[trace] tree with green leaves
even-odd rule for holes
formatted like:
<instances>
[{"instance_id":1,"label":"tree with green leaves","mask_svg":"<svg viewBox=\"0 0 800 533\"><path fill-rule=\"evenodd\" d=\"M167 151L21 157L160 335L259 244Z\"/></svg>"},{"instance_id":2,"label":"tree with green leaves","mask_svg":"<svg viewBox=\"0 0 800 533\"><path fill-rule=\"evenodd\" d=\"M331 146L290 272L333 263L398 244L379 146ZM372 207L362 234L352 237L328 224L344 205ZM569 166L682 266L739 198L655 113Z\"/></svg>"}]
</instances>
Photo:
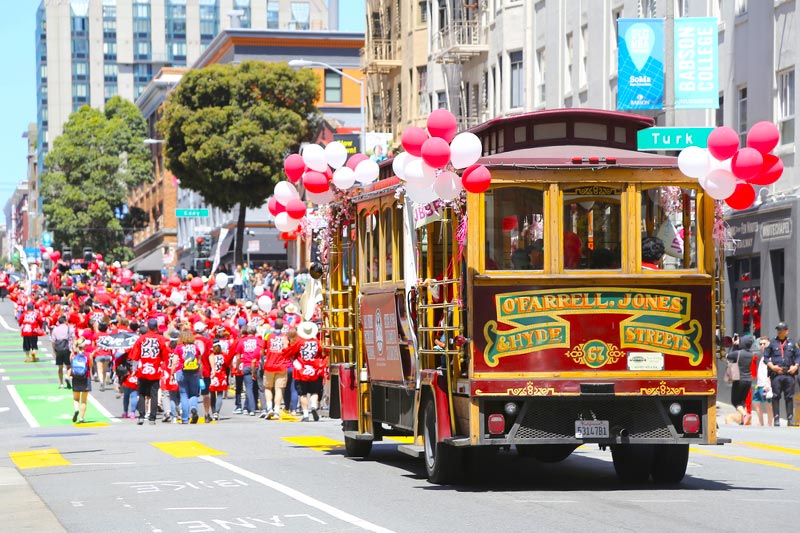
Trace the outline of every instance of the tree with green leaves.
<instances>
[{"instance_id":1,"label":"tree with green leaves","mask_svg":"<svg viewBox=\"0 0 800 533\"><path fill-rule=\"evenodd\" d=\"M107 101L103 111L84 106L70 115L63 132L53 143L52 150L45 156L44 163L46 170L42 175L42 207L48 229L54 232L54 242L57 247L70 246L76 251L88 246L110 259L121 260L131 259L134 253L125 243L125 236L147 224L147 216L132 208L125 220L118 216L124 212L129 190L152 179L152 155L143 142L146 137L146 123L138 107L131 102L120 97L113 97Z\"/></svg>"},{"instance_id":2,"label":"tree with green leaves","mask_svg":"<svg viewBox=\"0 0 800 533\"><path fill-rule=\"evenodd\" d=\"M236 240L235 263L241 264L246 208L261 208L282 176L284 158L312 135L319 117L315 104L319 94L319 81L312 71L303 70L295 71L286 64L251 61L236 65L219 64L186 73L178 86L168 97L159 129L165 141L165 164L180 181L181 186L201 194L207 204L228 211L239 206Z\"/></svg>"}]
</instances>

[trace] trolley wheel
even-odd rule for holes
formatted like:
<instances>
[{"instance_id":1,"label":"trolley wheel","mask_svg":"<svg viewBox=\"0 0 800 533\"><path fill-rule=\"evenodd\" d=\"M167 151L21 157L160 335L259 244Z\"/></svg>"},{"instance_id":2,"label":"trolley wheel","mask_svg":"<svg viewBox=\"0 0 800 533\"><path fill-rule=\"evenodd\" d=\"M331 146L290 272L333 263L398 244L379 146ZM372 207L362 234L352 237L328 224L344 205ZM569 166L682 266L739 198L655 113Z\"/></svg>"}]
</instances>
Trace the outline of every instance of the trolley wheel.
<instances>
[{"instance_id":1,"label":"trolley wheel","mask_svg":"<svg viewBox=\"0 0 800 533\"><path fill-rule=\"evenodd\" d=\"M423 429L424 445L424 457L427 475L430 482L436 484L448 484L454 479L457 466L457 454L458 450L443 443L437 442L437 423L435 403L431 400L426 403L424 411Z\"/></svg>"},{"instance_id":2,"label":"trolley wheel","mask_svg":"<svg viewBox=\"0 0 800 533\"><path fill-rule=\"evenodd\" d=\"M681 482L685 475L688 463L689 453L689 444L668 444L664 445L655 445L654 458L651 471L652 477L654 482L667 484Z\"/></svg>"},{"instance_id":3,"label":"trolley wheel","mask_svg":"<svg viewBox=\"0 0 800 533\"><path fill-rule=\"evenodd\" d=\"M368 457L371 451L372 445L372 440L360 440L344 436L345 444L345 456L348 457L362 458L363 459Z\"/></svg>"},{"instance_id":4,"label":"trolley wheel","mask_svg":"<svg viewBox=\"0 0 800 533\"><path fill-rule=\"evenodd\" d=\"M624 444L622 445L616 445L611 448L614 467L620 481L624 483L643 483L647 481L650 475L653 463L654 451L653 445L636 445Z\"/></svg>"},{"instance_id":5,"label":"trolley wheel","mask_svg":"<svg viewBox=\"0 0 800 533\"><path fill-rule=\"evenodd\" d=\"M554 463L562 461L569 457L576 448L574 445L550 444L543 444L541 445L516 445L517 452L520 456L533 458L540 462L547 463Z\"/></svg>"}]
</instances>

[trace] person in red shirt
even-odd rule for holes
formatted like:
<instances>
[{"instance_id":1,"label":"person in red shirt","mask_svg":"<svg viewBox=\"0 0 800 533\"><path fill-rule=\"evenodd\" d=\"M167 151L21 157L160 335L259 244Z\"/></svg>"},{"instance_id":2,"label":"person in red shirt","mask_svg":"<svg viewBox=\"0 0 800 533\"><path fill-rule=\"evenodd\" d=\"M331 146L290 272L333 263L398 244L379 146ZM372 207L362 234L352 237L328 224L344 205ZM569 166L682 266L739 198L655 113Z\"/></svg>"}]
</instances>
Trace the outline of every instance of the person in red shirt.
<instances>
[{"instance_id":1,"label":"person in red shirt","mask_svg":"<svg viewBox=\"0 0 800 533\"><path fill-rule=\"evenodd\" d=\"M205 387L201 388L201 393L204 410L205 421L208 423L212 420L212 414L210 392L209 388L211 369L209 362L209 358L212 350L212 340L206 336L207 328L206 324L199 320L194 323L193 328L195 335L195 342L201 364L202 376Z\"/></svg>"},{"instance_id":2,"label":"person in red shirt","mask_svg":"<svg viewBox=\"0 0 800 533\"><path fill-rule=\"evenodd\" d=\"M138 380L138 402L137 409L139 414L138 425L144 424L146 399L150 398L150 407L149 416L150 424L155 425L159 387L159 381L162 367L168 363L170 351L167 339L158 332L159 325L156 319L150 319L147 323L148 332L138 338L131 349L129 357L132 361L137 361L136 376Z\"/></svg>"},{"instance_id":3,"label":"person in red shirt","mask_svg":"<svg viewBox=\"0 0 800 533\"><path fill-rule=\"evenodd\" d=\"M219 413L222 406L224 395L228 388L228 371L231 361L231 357L227 351L223 349L223 342L219 340L214 340L212 347L212 352L209 358L211 370L209 385L209 389L211 394L210 400L213 407L212 417L214 421L219 420Z\"/></svg>"},{"instance_id":4,"label":"person in red shirt","mask_svg":"<svg viewBox=\"0 0 800 533\"><path fill-rule=\"evenodd\" d=\"M39 311L35 309L33 301L26 303L25 310L21 313L19 321L21 334L23 341L23 348L26 358L25 363L37 362L38 336L43 334L43 321L42 316Z\"/></svg>"},{"instance_id":5,"label":"person in red shirt","mask_svg":"<svg viewBox=\"0 0 800 533\"><path fill-rule=\"evenodd\" d=\"M264 386L267 415L267 419L280 418L280 407L283 401L283 390L287 384L287 367L288 359L286 354L289 344L287 335L282 332L283 324L282 319L276 319L272 330L265 338L265 345L266 353L264 367ZM273 386L274 388L274 408L273 405Z\"/></svg>"},{"instance_id":6,"label":"person in red shirt","mask_svg":"<svg viewBox=\"0 0 800 533\"><path fill-rule=\"evenodd\" d=\"M325 361L318 337L318 326L312 322L304 321L296 329L299 339L287 348L287 357L292 360L294 377L303 415L302 419L303 423L309 421L309 411L315 422L319 420L318 407L318 402L323 390L323 378L325 370Z\"/></svg>"},{"instance_id":7,"label":"person in red shirt","mask_svg":"<svg viewBox=\"0 0 800 533\"><path fill-rule=\"evenodd\" d=\"M256 407L255 402L254 385L253 376L257 374L257 366L264 351L264 341L256 335L256 327L245 325L242 330L242 337L239 338L234 349L234 367L241 363L242 367L243 380L245 389L245 413L254 416Z\"/></svg>"},{"instance_id":8,"label":"person in red shirt","mask_svg":"<svg viewBox=\"0 0 800 533\"><path fill-rule=\"evenodd\" d=\"M180 404L179 384L178 383L176 370L179 364L179 356L176 352L178 331L173 331L169 340L170 353L168 362L162 369L160 380L160 388L167 393L164 397L164 401L169 401L169 408L164 404L164 417L162 422L169 423L173 421L177 421L177 409Z\"/></svg>"},{"instance_id":9,"label":"person in red shirt","mask_svg":"<svg viewBox=\"0 0 800 533\"><path fill-rule=\"evenodd\" d=\"M98 324L98 332L95 338L95 348L92 356L97 365L97 375L100 381L100 391L105 391L106 384L110 381L109 369L112 361L112 350L101 347L101 339L108 336L108 325L104 320Z\"/></svg>"}]
</instances>

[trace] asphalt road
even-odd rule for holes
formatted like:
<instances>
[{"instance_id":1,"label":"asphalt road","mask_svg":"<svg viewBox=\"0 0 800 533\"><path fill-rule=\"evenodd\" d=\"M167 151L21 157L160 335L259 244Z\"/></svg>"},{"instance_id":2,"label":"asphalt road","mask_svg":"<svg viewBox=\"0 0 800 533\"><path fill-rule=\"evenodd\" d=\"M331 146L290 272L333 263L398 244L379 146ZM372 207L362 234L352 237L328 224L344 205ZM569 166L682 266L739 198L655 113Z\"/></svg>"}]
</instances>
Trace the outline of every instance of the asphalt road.
<instances>
[{"instance_id":1,"label":"asphalt road","mask_svg":"<svg viewBox=\"0 0 800 533\"><path fill-rule=\"evenodd\" d=\"M323 418L320 422L271 421L231 414L233 400L227 400L222 421L214 424L137 426L135 421L115 418L122 410L113 390L91 393L96 401L84 425L72 425L70 395L59 388L52 361L26 366L7 302L0 307L0 388L0 513L5 531L146 532L196 532L270 530L287 532L390 531L759 531L795 524L800 494L800 428L721 426L720 434L735 441L725 446L693 447L686 479L678 486L620 485L613 470L610 452L585 445L564 462L547 466L503 450L493 462L475 466L464 483L440 487L427 483L422 462L396 452L397 441L376 442L369 460L345 458L339 422Z\"/></svg>"}]
</instances>

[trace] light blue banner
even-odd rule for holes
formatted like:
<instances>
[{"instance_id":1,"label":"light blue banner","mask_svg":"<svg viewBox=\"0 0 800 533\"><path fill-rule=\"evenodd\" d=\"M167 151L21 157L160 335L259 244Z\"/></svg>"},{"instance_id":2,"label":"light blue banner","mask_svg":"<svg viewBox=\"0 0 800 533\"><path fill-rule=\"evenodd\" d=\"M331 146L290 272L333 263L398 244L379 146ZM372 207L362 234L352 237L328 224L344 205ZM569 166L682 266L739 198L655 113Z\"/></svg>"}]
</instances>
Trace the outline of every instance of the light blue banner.
<instances>
[{"instance_id":1,"label":"light blue banner","mask_svg":"<svg viewBox=\"0 0 800 533\"><path fill-rule=\"evenodd\" d=\"M662 109L664 89L664 19L618 19L618 77L617 110Z\"/></svg>"},{"instance_id":2,"label":"light blue banner","mask_svg":"<svg viewBox=\"0 0 800 533\"><path fill-rule=\"evenodd\" d=\"M702 18L675 18L674 23L674 88L676 109L715 109L719 107L718 64L718 20L714 17Z\"/></svg>"}]
</instances>

